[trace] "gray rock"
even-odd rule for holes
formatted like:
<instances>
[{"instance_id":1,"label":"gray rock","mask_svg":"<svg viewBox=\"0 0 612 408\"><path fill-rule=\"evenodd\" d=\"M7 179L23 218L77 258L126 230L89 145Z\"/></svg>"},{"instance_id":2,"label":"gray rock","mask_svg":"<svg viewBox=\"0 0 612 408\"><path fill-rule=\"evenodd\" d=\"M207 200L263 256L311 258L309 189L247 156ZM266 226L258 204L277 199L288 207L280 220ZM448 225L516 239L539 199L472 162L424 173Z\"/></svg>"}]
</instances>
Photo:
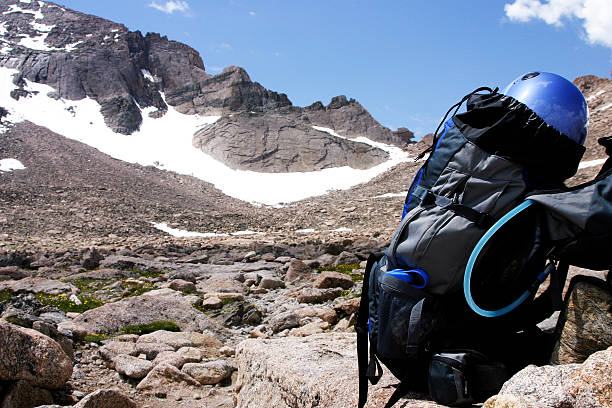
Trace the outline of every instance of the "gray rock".
<instances>
[{"instance_id":1,"label":"gray rock","mask_svg":"<svg viewBox=\"0 0 612 408\"><path fill-rule=\"evenodd\" d=\"M194 292L196 291L196 287L195 283L191 282L181 279L176 279L172 281L171 281L168 286L172 289L177 291L186 292Z\"/></svg>"},{"instance_id":2,"label":"gray rock","mask_svg":"<svg viewBox=\"0 0 612 408\"><path fill-rule=\"evenodd\" d=\"M5 280L19 280L27 277L31 277L32 273L16 266L6 266L4 267L0 267L0 281Z\"/></svg>"},{"instance_id":3,"label":"gray rock","mask_svg":"<svg viewBox=\"0 0 612 408\"><path fill-rule=\"evenodd\" d=\"M134 269L146 272L160 273L165 271L166 269L170 268L174 269L172 264L161 262L152 261L141 258L117 255L112 255L105 258L99 263L102 268L117 269L127 269L132 270Z\"/></svg>"},{"instance_id":4,"label":"gray rock","mask_svg":"<svg viewBox=\"0 0 612 408\"><path fill-rule=\"evenodd\" d=\"M334 261L336 260L336 256L333 255L328 253L325 253L317 258L316 261L322 266L328 266L333 265Z\"/></svg>"},{"instance_id":5,"label":"gray rock","mask_svg":"<svg viewBox=\"0 0 612 408\"><path fill-rule=\"evenodd\" d=\"M115 370L121 374L133 379L139 380L143 378L152 370L153 366L152 362L147 360L141 359L140 358L128 355L117 355L113 360L115 366Z\"/></svg>"},{"instance_id":6,"label":"gray rock","mask_svg":"<svg viewBox=\"0 0 612 408\"><path fill-rule=\"evenodd\" d=\"M159 330L152 333L140 336L136 344L149 343L153 343L164 344L174 348L175 351L183 347L219 347L222 345L220 341L208 335L196 332L172 332L163 330Z\"/></svg>"},{"instance_id":7,"label":"gray rock","mask_svg":"<svg viewBox=\"0 0 612 408\"><path fill-rule=\"evenodd\" d=\"M192 306L201 300L196 296L184 296L179 292L168 289L161 289L148 292L142 295L128 298L112 303L108 303L102 306L85 312L70 322L63 323L59 326L71 330L77 330L96 333L115 333L120 331L125 327L129 325L145 324L157 321L173 321L183 330L194 330L201 331L205 329L213 329L217 326L202 313Z\"/></svg>"},{"instance_id":8,"label":"gray rock","mask_svg":"<svg viewBox=\"0 0 612 408\"><path fill-rule=\"evenodd\" d=\"M326 330L327 330L332 326L328 323L323 321L313 321L303 326L296 328L290 330L288 334L291 336L304 337L316 334L321 333Z\"/></svg>"},{"instance_id":9,"label":"gray rock","mask_svg":"<svg viewBox=\"0 0 612 408\"><path fill-rule=\"evenodd\" d=\"M345 251L344 251L337 256L334 262L333 266L344 265L359 264L361 261L357 256L349 252Z\"/></svg>"},{"instance_id":10,"label":"gray rock","mask_svg":"<svg viewBox=\"0 0 612 408\"><path fill-rule=\"evenodd\" d=\"M54 295L78 292L78 288L68 283L62 282L58 280L35 277L27 277L16 281L6 281L0 282L0 290L10 289L14 292L19 292L42 293Z\"/></svg>"},{"instance_id":11,"label":"gray rock","mask_svg":"<svg viewBox=\"0 0 612 408\"><path fill-rule=\"evenodd\" d=\"M136 342L135 347L136 347L137 355L144 354L148 360L152 360L156 358L161 352L172 351L176 349L172 346L162 343Z\"/></svg>"},{"instance_id":12,"label":"gray rock","mask_svg":"<svg viewBox=\"0 0 612 408\"><path fill-rule=\"evenodd\" d=\"M104 258L96 248L91 248L84 254L81 260L81 264L85 269L92 270L96 268L100 265L100 261Z\"/></svg>"},{"instance_id":13,"label":"gray rock","mask_svg":"<svg viewBox=\"0 0 612 408\"><path fill-rule=\"evenodd\" d=\"M277 278L269 277L265 277L260 281L259 286L260 288L269 289L273 289L284 288L286 283L282 280Z\"/></svg>"},{"instance_id":14,"label":"gray rock","mask_svg":"<svg viewBox=\"0 0 612 408\"><path fill-rule=\"evenodd\" d=\"M188 375L182 372L177 368L169 364L161 363L153 368L145 378L140 382L136 388L140 391L150 391L155 392L159 390L168 390L176 387L193 386L200 386L200 383Z\"/></svg>"},{"instance_id":15,"label":"gray rock","mask_svg":"<svg viewBox=\"0 0 612 408\"><path fill-rule=\"evenodd\" d=\"M285 276L285 282L290 283L300 280L306 279L310 279L313 270L301 261L297 259L291 259L289 267Z\"/></svg>"},{"instance_id":16,"label":"gray rock","mask_svg":"<svg viewBox=\"0 0 612 408\"><path fill-rule=\"evenodd\" d=\"M612 313L612 294L607 290L587 282L581 282L576 284L568 298L567 305L561 318L564 323L559 339L556 344L551 359L552 364L582 363L589 355L595 352L612 346Z\"/></svg>"},{"instance_id":17,"label":"gray rock","mask_svg":"<svg viewBox=\"0 0 612 408\"><path fill-rule=\"evenodd\" d=\"M204 356L204 354L202 350L198 348L192 347L183 347L176 351L176 353L184 358L186 363L196 363L201 361Z\"/></svg>"},{"instance_id":18,"label":"gray rock","mask_svg":"<svg viewBox=\"0 0 612 408\"><path fill-rule=\"evenodd\" d=\"M111 389L109 390L98 390L86 396L73 407L75 408L139 408L139 405L137 404L131 399L120 391Z\"/></svg>"},{"instance_id":19,"label":"gray rock","mask_svg":"<svg viewBox=\"0 0 612 408\"><path fill-rule=\"evenodd\" d=\"M295 327L299 327L300 323L300 317L294 312L288 311L274 316L269 320L269 325L273 332L276 333L286 329L290 329Z\"/></svg>"},{"instance_id":20,"label":"gray rock","mask_svg":"<svg viewBox=\"0 0 612 408\"><path fill-rule=\"evenodd\" d=\"M316 280L313 285L316 288L322 289L329 288L335 288L339 287L345 289L349 289L354 286L354 282L350 276L337 272L327 271L323 271L319 277Z\"/></svg>"},{"instance_id":21,"label":"gray rock","mask_svg":"<svg viewBox=\"0 0 612 408\"><path fill-rule=\"evenodd\" d=\"M105 344L98 349L99 354L104 360L109 361L113 361L116 356L123 355L137 356L139 352L136 347L135 343L131 342L116 341L112 341Z\"/></svg>"},{"instance_id":22,"label":"gray rock","mask_svg":"<svg viewBox=\"0 0 612 408\"><path fill-rule=\"evenodd\" d=\"M231 376L231 374L237 369L225 360L217 360L205 363L188 363L183 366L182 371L198 381L202 384L207 385L212 385L220 383Z\"/></svg>"},{"instance_id":23,"label":"gray rock","mask_svg":"<svg viewBox=\"0 0 612 408\"><path fill-rule=\"evenodd\" d=\"M213 296L206 299L202 301L201 308L204 310L217 310L222 308L223 306L223 301L219 298L215 296Z\"/></svg>"},{"instance_id":24,"label":"gray rock","mask_svg":"<svg viewBox=\"0 0 612 408\"><path fill-rule=\"evenodd\" d=\"M184 364L187 363L186 357L174 351L163 351L158 354L152 362L153 365L156 366L160 364L168 364L173 366L179 369L181 369Z\"/></svg>"},{"instance_id":25,"label":"gray rock","mask_svg":"<svg viewBox=\"0 0 612 408\"><path fill-rule=\"evenodd\" d=\"M5 394L1 394L5 397L0 401L1 405L1 408L22 408L37 407L41 405L53 404L53 398L50 392L46 389L33 386L29 381L20 380L9 384Z\"/></svg>"},{"instance_id":26,"label":"gray rock","mask_svg":"<svg viewBox=\"0 0 612 408\"><path fill-rule=\"evenodd\" d=\"M61 388L72 374L72 363L67 355L57 343L48 337L34 330L13 325L0 319L0 361L0 381L15 381L24 380L30 382L33 386L51 389Z\"/></svg>"},{"instance_id":27,"label":"gray rock","mask_svg":"<svg viewBox=\"0 0 612 408\"><path fill-rule=\"evenodd\" d=\"M259 324L263 318L263 313L253 304L243 301L234 301L225 306L221 311L220 316L223 320L223 325L231 327L246 325L250 325L251 326Z\"/></svg>"},{"instance_id":28,"label":"gray rock","mask_svg":"<svg viewBox=\"0 0 612 408\"><path fill-rule=\"evenodd\" d=\"M498 395L491 398L484 403L484 408L531 408L540 407L544 408L587 407L604 407L612 405L612 384L609 380L612 376L612 347L606 350L597 352L592 355L582 364L567 364L555 366L545 366L541 367L529 366L519 372L506 382Z\"/></svg>"},{"instance_id":29,"label":"gray rock","mask_svg":"<svg viewBox=\"0 0 612 408\"><path fill-rule=\"evenodd\" d=\"M237 346L235 363L238 369L235 389L237 393L237 408L264 407L286 408L301 406L317 406L329 408L341 408L357 406L358 392L357 369L357 357L354 351L356 339L355 334L339 333L326 333L303 337L288 337L277 339L251 339L243 341ZM398 381L387 371L376 386L370 385L367 408L383 407L395 388L390 386ZM438 405L427 401L411 400L401 400L404 407L438 407Z\"/></svg>"},{"instance_id":30,"label":"gray rock","mask_svg":"<svg viewBox=\"0 0 612 408\"><path fill-rule=\"evenodd\" d=\"M344 291L340 288L319 289L313 288L303 288L299 293L297 298L298 302L303 303L322 303L327 301L332 300L342 295Z\"/></svg>"}]
</instances>

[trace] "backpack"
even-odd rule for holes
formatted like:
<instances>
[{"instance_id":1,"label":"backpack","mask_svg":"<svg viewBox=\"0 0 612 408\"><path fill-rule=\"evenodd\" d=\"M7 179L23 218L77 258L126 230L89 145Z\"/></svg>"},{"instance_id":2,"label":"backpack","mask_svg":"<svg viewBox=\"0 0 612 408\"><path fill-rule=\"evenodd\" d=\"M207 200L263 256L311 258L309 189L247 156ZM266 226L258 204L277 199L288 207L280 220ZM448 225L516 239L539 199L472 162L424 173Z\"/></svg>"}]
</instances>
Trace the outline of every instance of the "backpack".
<instances>
[{"instance_id":1,"label":"backpack","mask_svg":"<svg viewBox=\"0 0 612 408\"><path fill-rule=\"evenodd\" d=\"M585 148L564 136L515 99L488 88L479 88L450 109L457 108L453 117L447 121L445 117L435 133L429 156L417 174L407 194L402 219L385 253L371 254L368 260L356 324L359 373L359 406L363 407L367 400L368 381L375 385L382 375L382 362L401 382L385 406L390 407L409 390L428 392L438 402L450 405L463 405L482 400L496 393L508 377L528 364L545 364L553 340L537 329L536 324L561 307L561 293L569 263L601 268L610 267L610 257L603 251L593 258L580 251L595 243L597 248L612 244L609 233L612 229L612 181L609 175L593 183L567 190L562 183L576 172ZM549 288L536 299L537 286L551 275ZM467 100L467 112L457 114L457 110ZM602 218L609 222L602 229L597 227ZM479 309L494 315L479 314ZM608 233L603 245L599 240Z\"/></svg>"}]
</instances>

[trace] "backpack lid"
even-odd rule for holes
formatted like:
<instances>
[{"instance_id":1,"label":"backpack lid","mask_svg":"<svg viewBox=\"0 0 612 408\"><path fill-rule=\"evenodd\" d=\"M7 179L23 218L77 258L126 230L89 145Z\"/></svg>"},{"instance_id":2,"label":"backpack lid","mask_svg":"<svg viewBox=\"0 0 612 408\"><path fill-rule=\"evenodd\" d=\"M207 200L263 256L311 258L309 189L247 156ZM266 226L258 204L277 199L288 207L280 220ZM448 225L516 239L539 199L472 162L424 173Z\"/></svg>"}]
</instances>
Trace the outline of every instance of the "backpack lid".
<instances>
[{"instance_id":1,"label":"backpack lid","mask_svg":"<svg viewBox=\"0 0 612 408\"><path fill-rule=\"evenodd\" d=\"M576 173L580 161L585 151L585 147L570 139L548 124L533 111L525 105L512 97L497 93L488 94L473 94L467 102L467 111L453 116L453 121L466 138L488 153L502 156L525 166L528 181L538 188L552 184L559 184Z\"/></svg>"}]
</instances>

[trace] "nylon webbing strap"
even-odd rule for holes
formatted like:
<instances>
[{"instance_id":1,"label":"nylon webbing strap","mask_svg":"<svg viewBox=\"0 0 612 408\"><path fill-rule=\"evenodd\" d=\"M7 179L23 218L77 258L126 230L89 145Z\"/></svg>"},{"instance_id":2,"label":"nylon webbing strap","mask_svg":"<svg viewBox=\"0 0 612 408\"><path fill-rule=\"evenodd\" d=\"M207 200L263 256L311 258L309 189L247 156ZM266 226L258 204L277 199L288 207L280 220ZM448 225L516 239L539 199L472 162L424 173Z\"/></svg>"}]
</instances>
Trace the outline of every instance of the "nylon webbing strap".
<instances>
[{"instance_id":1,"label":"nylon webbing strap","mask_svg":"<svg viewBox=\"0 0 612 408\"><path fill-rule=\"evenodd\" d=\"M385 406L385 408L392 408L395 403L398 402L401 397L407 394L409 390L409 386L408 381L402 380L387 402Z\"/></svg>"},{"instance_id":2,"label":"nylon webbing strap","mask_svg":"<svg viewBox=\"0 0 612 408\"><path fill-rule=\"evenodd\" d=\"M410 315L407 340L405 352L410 356L415 356L418 352L418 347L419 335L421 324L421 318L424 301L426 299L421 299L417 304L413 306Z\"/></svg>"},{"instance_id":3,"label":"nylon webbing strap","mask_svg":"<svg viewBox=\"0 0 612 408\"><path fill-rule=\"evenodd\" d=\"M355 328L357 333L357 348L359 383L359 408L362 408L367 403L368 385L368 329L369 307L369 280L370 274L375 263L382 258L383 253L371 253L368 258L363 281L362 292L359 309L356 318ZM376 359L379 368L382 376L382 368Z\"/></svg>"},{"instance_id":4,"label":"nylon webbing strap","mask_svg":"<svg viewBox=\"0 0 612 408\"><path fill-rule=\"evenodd\" d=\"M447 197L434 194L431 190L425 188L417 185L414 190L413 195L421 201L425 205L430 204L434 204L440 207L452 211L458 215L471 221L481 228L486 229L490 228L494 222L493 218L489 214L480 212L468 206L456 202Z\"/></svg>"}]
</instances>

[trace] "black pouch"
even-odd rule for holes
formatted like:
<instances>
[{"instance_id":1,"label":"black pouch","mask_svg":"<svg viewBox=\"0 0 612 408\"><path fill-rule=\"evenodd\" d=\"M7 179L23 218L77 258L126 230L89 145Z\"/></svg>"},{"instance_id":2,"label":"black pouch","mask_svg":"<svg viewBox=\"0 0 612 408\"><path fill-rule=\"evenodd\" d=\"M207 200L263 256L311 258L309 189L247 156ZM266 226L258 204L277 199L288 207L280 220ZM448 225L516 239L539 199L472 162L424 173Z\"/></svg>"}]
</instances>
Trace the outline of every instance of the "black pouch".
<instances>
[{"instance_id":1,"label":"black pouch","mask_svg":"<svg viewBox=\"0 0 612 408\"><path fill-rule=\"evenodd\" d=\"M471 350L439 352L433 355L429 370L429 390L431 398L440 404L451 406L465 406L482 401L498 392L509 377L508 371L503 364L491 361L481 353Z\"/></svg>"}]
</instances>

